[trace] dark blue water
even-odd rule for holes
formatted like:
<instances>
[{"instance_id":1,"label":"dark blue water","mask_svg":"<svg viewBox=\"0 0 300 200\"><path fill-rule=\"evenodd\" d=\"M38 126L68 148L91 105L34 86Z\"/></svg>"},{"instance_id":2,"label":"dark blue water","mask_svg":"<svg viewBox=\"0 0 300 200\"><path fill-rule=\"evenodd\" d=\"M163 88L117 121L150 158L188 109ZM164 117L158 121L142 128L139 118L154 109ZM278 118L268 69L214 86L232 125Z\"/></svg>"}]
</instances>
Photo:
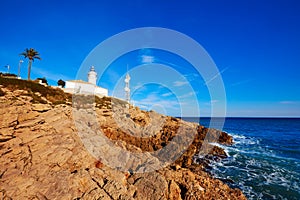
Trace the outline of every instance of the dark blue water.
<instances>
[{"instance_id":1,"label":"dark blue water","mask_svg":"<svg viewBox=\"0 0 300 200\"><path fill-rule=\"evenodd\" d=\"M226 118L223 130L233 136L235 143L233 146L222 146L227 152L229 157L219 162L212 163L212 168L211 172L215 177L235 181L230 186L242 189L246 196L250 199L300 199L300 119L290 118ZM209 118L200 118L200 124L208 127L210 120ZM197 118L185 118L185 120L194 122L198 120Z\"/></svg>"}]
</instances>

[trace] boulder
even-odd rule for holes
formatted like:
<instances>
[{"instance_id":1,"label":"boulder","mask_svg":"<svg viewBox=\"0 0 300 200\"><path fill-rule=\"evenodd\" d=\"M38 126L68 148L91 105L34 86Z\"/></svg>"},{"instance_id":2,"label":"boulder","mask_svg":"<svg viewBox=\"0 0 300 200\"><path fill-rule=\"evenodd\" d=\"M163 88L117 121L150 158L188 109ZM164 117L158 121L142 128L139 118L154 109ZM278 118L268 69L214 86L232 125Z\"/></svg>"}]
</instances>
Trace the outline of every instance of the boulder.
<instances>
[{"instance_id":1,"label":"boulder","mask_svg":"<svg viewBox=\"0 0 300 200\"><path fill-rule=\"evenodd\" d=\"M32 109L33 111L44 112L49 111L52 107L48 104L32 104Z\"/></svg>"}]
</instances>

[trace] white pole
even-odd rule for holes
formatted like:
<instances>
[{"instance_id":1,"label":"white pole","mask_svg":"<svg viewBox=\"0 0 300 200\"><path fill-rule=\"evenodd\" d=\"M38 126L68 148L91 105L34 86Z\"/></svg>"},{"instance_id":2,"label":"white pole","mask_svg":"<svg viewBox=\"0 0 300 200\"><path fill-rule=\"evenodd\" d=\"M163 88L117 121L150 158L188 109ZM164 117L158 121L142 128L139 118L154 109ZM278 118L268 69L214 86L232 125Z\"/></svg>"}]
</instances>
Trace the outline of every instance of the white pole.
<instances>
[{"instance_id":1,"label":"white pole","mask_svg":"<svg viewBox=\"0 0 300 200\"><path fill-rule=\"evenodd\" d=\"M19 80L21 77L20 76L20 72L21 64L25 61L21 60L19 62L18 75Z\"/></svg>"}]
</instances>

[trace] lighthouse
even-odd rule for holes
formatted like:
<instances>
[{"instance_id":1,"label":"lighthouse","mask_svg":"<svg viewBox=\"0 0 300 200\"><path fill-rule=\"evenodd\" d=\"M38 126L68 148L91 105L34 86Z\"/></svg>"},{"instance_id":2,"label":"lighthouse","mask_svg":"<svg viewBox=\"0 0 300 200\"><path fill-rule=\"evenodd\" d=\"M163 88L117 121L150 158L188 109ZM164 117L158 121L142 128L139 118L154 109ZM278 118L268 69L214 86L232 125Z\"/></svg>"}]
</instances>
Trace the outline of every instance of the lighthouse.
<instances>
[{"instance_id":1,"label":"lighthouse","mask_svg":"<svg viewBox=\"0 0 300 200\"><path fill-rule=\"evenodd\" d=\"M96 73L95 69L93 65L90 69L90 71L88 73L88 82L93 84L96 85L97 75L97 71Z\"/></svg>"}]
</instances>

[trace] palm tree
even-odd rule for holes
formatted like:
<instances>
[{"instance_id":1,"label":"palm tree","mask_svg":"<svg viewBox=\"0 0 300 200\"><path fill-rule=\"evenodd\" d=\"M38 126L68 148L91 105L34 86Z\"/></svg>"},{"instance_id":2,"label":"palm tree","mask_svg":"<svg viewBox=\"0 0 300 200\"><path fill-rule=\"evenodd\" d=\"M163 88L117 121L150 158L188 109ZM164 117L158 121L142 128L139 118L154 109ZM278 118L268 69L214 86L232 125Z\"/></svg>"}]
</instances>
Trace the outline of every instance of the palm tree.
<instances>
[{"instance_id":1,"label":"palm tree","mask_svg":"<svg viewBox=\"0 0 300 200\"><path fill-rule=\"evenodd\" d=\"M30 75L32 63L34 60L35 59L41 60L41 59L38 52L35 49L31 48L30 49L26 48L25 51L20 54L20 55L24 56L24 57L29 59L28 68L28 80L30 80Z\"/></svg>"}]
</instances>

